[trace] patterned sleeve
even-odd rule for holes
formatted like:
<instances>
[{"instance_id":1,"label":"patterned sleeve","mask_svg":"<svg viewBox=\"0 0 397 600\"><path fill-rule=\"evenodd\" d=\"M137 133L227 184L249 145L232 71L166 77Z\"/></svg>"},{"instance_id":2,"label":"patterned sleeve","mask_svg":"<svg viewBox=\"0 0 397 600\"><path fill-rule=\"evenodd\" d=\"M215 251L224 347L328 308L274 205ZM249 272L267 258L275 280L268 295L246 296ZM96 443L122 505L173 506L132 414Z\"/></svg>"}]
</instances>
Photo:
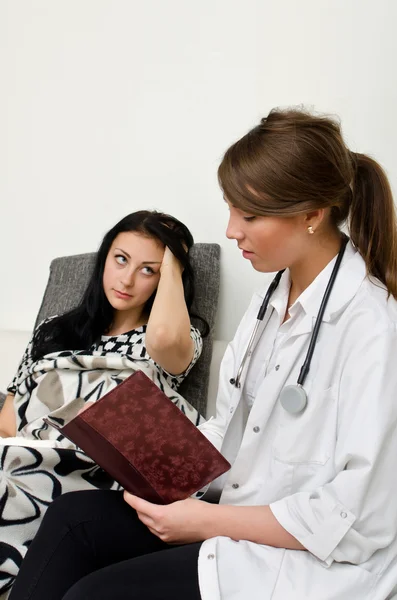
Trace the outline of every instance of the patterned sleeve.
<instances>
[{"instance_id":1,"label":"patterned sleeve","mask_svg":"<svg viewBox=\"0 0 397 600\"><path fill-rule=\"evenodd\" d=\"M34 334L33 334L26 348L15 375L12 381L7 388L7 393L15 395L16 391L17 382L22 373L26 372L29 368L33 362L31 355L32 349L32 345Z\"/></svg>"},{"instance_id":2,"label":"patterned sleeve","mask_svg":"<svg viewBox=\"0 0 397 600\"><path fill-rule=\"evenodd\" d=\"M184 372L178 375L171 374L164 370L161 366L156 363L157 368L167 381L172 388L175 389L180 385L189 373L194 365L200 357L202 351L203 345L202 337L200 331L191 325L190 334L194 344L194 350L192 359L190 363Z\"/></svg>"},{"instance_id":3,"label":"patterned sleeve","mask_svg":"<svg viewBox=\"0 0 397 600\"><path fill-rule=\"evenodd\" d=\"M35 335L39 328L45 323L49 321L55 317L50 317L50 318L43 320L38 326L33 333L31 338L26 348L15 375L12 381L7 388L7 393L15 395L17 388L17 383L22 374L26 374L33 363L33 360L31 355L32 351L33 341Z\"/></svg>"}]
</instances>

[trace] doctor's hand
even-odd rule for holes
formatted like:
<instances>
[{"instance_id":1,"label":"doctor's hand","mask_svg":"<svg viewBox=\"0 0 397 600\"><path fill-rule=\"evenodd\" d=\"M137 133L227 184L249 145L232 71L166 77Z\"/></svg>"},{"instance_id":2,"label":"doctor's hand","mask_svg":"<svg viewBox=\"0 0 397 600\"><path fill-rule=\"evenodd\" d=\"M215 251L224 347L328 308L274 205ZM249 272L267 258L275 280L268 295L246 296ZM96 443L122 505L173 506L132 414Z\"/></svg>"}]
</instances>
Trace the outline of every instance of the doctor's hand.
<instances>
[{"instance_id":1,"label":"doctor's hand","mask_svg":"<svg viewBox=\"0 0 397 600\"><path fill-rule=\"evenodd\" d=\"M210 531L213 518L216 506L203 501L190 498L167 505L157 505L146 501L125 491L124 492L124 499L130 506L136 510L139 518L148 528L151 532L163 541L170 544L179 544L199 542L212 537Z\"/></svg>"},{"instance_id":2,"label":"doctor's hand","mask_svg":"<svg viewBox=\"0 0 397 600\"><path fill-rule=\"evenodd\" d=\"M92 406L92 405L96 403L92 401L87 401L83 407L77 412L77 415L79 415Z\"/></svg>"}]
</instances>

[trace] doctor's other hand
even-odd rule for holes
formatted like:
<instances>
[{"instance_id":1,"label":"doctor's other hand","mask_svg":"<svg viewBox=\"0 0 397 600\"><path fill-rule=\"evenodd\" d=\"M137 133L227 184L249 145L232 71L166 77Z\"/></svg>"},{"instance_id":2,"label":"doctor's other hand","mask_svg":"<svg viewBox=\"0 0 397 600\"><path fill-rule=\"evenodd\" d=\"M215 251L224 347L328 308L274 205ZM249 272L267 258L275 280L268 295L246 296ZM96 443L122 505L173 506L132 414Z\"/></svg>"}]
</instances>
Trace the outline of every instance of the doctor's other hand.
<instances>
[{"instance_id":1,"label":"doctor's other hand","mask_svg":"<svg viewBox=\"0 0 397 600\"><path fill-rule=\"evenodd\" d=\"M91 401L87 401L83 407L77 412L77 416L78 415L82 413L95 403L96 402Z\"/></svg>"},{"instance_id":2,"label":"doctor's other hand","mask_svg":"<svg viewBox=\"0 0 397 600\"><path fill-rule=\"evenodd\" d=\"M170 544L191 543L202 541L213 536L210 532L211 527L211 523L214 517L214 509L215 505L210 504L204 501L190 498L172 503L168 505L156 505L124 491L124 499L130 506L136 510L138 517L148 528L151 532L163 541Z\"/></svg>"}]
</instances>

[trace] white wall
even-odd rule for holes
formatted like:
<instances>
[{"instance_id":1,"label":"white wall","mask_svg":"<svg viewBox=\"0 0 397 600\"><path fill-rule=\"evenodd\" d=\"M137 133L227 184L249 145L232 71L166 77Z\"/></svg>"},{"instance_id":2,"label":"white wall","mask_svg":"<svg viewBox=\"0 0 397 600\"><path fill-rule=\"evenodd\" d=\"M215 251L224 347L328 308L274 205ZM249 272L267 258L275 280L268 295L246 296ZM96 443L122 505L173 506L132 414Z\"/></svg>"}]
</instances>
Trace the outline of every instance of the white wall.
<instances>
[{"instance_id":1,"label":"white wall","mask_svg":"<svg viewBox=\"0 0 397 600\"><path fill-rule=\"evenodd\" d=\"M261 286L264 279L241 258L235 244L223 237L228 215L216 182L216 169L224 150L273 106L305 103L319 110L340 114L352 149L370 152L384 164L397 190L397 167L394 160L397 135L397 89L395 72L397 4L392 0L244 0L202 0L198 3L173 0L0 0L0 194L1 212L0 267L1 274L0 329L30 329L38 309L48 273L49 261L56 256L94 250L107 229L128 212L147 207L168 211L187 223L197 241L218 241L222 246L221 308L216 333L217 338L230 339L253 289Z\"/></svg>"}]
</instances>

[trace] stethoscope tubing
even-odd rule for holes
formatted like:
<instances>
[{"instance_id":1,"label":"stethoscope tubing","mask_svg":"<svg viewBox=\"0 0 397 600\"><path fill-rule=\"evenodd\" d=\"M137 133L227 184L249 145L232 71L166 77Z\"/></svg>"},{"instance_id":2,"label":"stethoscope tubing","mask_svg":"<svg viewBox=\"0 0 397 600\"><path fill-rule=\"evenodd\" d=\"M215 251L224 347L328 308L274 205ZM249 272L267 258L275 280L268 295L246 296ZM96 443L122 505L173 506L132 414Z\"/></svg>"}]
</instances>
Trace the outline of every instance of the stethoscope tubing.
<instances>
[{"instance_id":1,"label":"stethoscope tubing","mask_svg":"<svg viewBox=\"0 0 397 600\"><path fill-rule=\"evenodd\" d=\"M345 251L348 239L345 235L339 252L325 291L322 300L312 333L306 357L301 369L297 382L297 384L303 387L304 382L309 371L312 358L314 353L315 345L317 341L323 316L331 294Z\"/></svg>"},{"instance_id":2,"label":"stethoscope tubing","mask_svg":"<svg viewBox=\"0 0 397 600\"><path fill-rule=\"evenodd\" d=\"M241 377L246 363L249 357L260 325L263 320L265 314L267 310L270 299L274 292L278 286L280 280L284 270L278 272L273 280L270 284L264 299L259 310L254 328L250 337L247 348L245 352L236 376L236 378L231 379L230 382L237 388L241 388Z\"/></svg>"},{"instance_id":3,"label":"stethoscope tubing","mask_svg":"<svg viewBox=\"0 0 397 600\"><path fill-rule=\"evenodd\" d=\"M302 387L309 371L323 316L331 294L345 251L349 238L344 234L342 244L321 302L320 308L318 312L305 359L300 371L296 386ZM269 303L272 296L278 286L284 270L280 270L276 275L270 285L258 312L257 319L239 368L235 378L230 379L230 383L237 388L241 388L241 379L246 363L250 357L257 334L260 325L268 308Z\"/></svg>"}]
</instances>

